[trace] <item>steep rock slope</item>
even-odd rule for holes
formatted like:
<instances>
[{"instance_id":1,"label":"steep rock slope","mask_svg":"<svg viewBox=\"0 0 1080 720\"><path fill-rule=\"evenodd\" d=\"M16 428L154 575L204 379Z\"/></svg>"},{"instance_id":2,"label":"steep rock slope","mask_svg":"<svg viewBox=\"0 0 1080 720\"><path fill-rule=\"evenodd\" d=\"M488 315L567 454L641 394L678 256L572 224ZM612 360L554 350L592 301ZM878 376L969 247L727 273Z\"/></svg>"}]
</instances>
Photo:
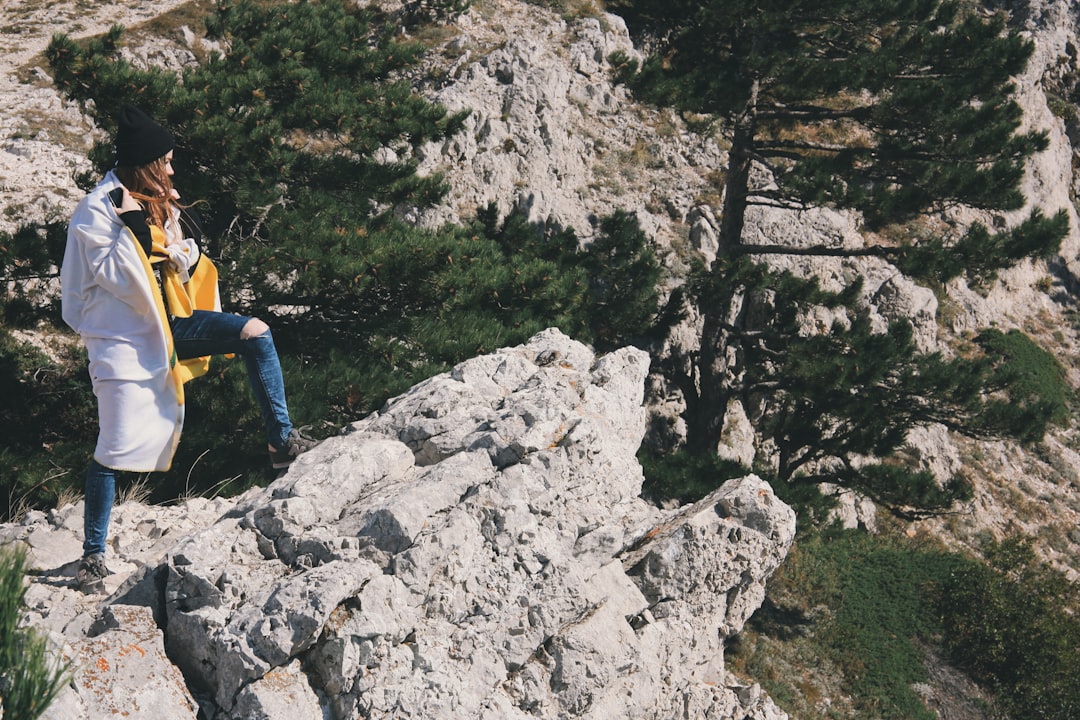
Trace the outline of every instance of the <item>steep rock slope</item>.
<instances>
[{"instance_id":1,"label":"steep rock slope","mask_svg":"<svg viewBox=\"0 0 1080 720\"><path fill-rule=\"evenodd\" d=\"M453 190L447 205L419 220L454 220L489 202L526 211L535 223L574 227L587 240L598 217L619 208L635 212L662 248L669 248L668 265L677 277L685 252L700 251L709 259L715 243L716 174L725 160L723 139L704 139L689 132L678 115L640 105L611 79L610 52L637 53L620 18L609 13L569 20L537 5L509 0L483 0L454 27L452 38L435 49L436 81L423 92L453 109L471 108L470 125L463 134L428 150L423 167L444 172ZM833 291L862 279L863 309L882 332L893 317L909 318L922 349L950 353L956 339L987 327L1023 330L1060 359L1074 387L1080 386L1080 349L1074 299L1080 262L1080 221L1073 202L1076 193L1074 137L1080 132L1073 105L1080 69L1076 2L1029 0L1008 4L1011 22L1031 37L1036 49L1024 75L1015 80L1026 126L1046 130L1050 147L1030 161L1023 186L1029 207L1001 217L955 211L927 220L958 232L974 220L1000 227L1025 218L1032 207L1070 213L1071 228L1058 257L1050 262L1023 262L986 286L970 287L959 279L942 288L921 287L879 259L771 256L768 263L816 279ZM942 427L930 427L909 436L907 452L913 463L931 470L943 480L958 472L974 484L976 498L949 518L911 526L910 532L934 532L951 545L975 549L986 534L999 539L1016 533L1033 537L1044 556L1069 572L1080 563L1080 536L1073 531L1080 519L1080 440L1074 427L1053 431L1039 448L1023 448L1009 442L979 442L948 435ZM754 207L746 220L749 241L797 246L824 245L857 249L877 240L862 234L857 216L821 209L798 212ZM730 409L725 455L746 463L770 459L755 456L752 431L739 407ZM654 374L648 399L651 411L670 416L677 432L680 395ZM694 316L674 331L662 352L694 350L699 338ZM846 522L874 525L873 510L853 502ZM809 321L824 329L834 318L824 312Z\"/></svg>"}]
</instances>

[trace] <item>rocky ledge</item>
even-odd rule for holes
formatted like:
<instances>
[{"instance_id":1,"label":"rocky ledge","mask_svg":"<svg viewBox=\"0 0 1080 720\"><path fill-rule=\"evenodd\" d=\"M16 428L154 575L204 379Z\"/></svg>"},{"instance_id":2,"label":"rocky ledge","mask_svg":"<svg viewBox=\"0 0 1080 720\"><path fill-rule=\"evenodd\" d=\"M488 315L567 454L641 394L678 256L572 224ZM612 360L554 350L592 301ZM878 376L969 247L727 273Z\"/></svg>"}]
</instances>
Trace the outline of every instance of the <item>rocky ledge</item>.
<instances>
[{"instance_id":1,"label":"rocky ledge","mask_svg":"<svg viewBox=\"0 0 1080 720\"><path fill-rule=\"evenodd\" d=\"M786 717L757 686L740 682L725 670L722 650L762 601L765 581L785 556L795 532L795 514L756 476L731 481L697 504L664 511L639 498L643 474L635 457L645 425L642 398L649 358L631 347L601 357L553 329L520 346L477 357L419 385L302 457L274 484L231 499L194 499L173 508L118 504L109 564L115 572L107 596L86 597L71 586L81 540L81 504L29 516L23 524L0 527L0 539L28 546L35 571L28 595L29 621L50 634L79 672L44 717L68 720L113 716L220 720L366 718L742 718L772 720Z\"/></svg>"}]
</instances>

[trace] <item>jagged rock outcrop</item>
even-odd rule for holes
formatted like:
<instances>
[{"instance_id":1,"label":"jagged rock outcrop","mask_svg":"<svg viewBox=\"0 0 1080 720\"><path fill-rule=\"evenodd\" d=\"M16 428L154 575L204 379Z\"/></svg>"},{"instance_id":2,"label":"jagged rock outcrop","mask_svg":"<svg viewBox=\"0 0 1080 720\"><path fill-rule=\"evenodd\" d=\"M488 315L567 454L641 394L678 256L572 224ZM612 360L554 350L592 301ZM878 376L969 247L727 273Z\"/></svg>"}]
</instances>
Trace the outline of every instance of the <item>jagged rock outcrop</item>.
<instances>
[{"instance_id":1,"label":"jagged rock outcrop","mask_svg":"<svg viewBox=\"0 0 1080 720\"><path fill-rule=\"evenodd\" d=\"M419 385L300 458L281 479L233 500L192 500L192 510L119 505L110 563L131 575L96 607L68 584L79 549L81 507L34 514L23 524L1 528L4 538L27 544L39 571L30 593L31 621L50 632L79 667L79 676L45 717L75 720L120 712L129 717L196 717L196 700L205 716L217 720L336 718L749 718L771 720L787 717L755 686L737 681L724 670L723 647L762 602L765 581L782 560L794 536L795 514L754 476L728 483L698 504L661 511L640 498L642 472L634 457L646 425L642 395L649 357L632 347L599 357L554 329L522 345L470 360Z\"/></svg>"},{"instance_id":2,"label":"jagged rock outcrop","mask_svg":"<svg viewBox=\"0 0 1080 720\"><path fill-rule=\"evenodd\" d=\"M568 21L552 10L523 2L495 0L485 12L469 12L454 22L454 39L430 61L440 67L434 87L422 87L423 94L453 110L469 109L471 113L462 132L425 148L420 172L443 171L451 190L441 205L412 219L433 225L474 215L477 209L493 202L503 214L517 209L540 226L572 227L583 240L591 238L601 217L619 210L635 212L644 230L666 246L678 239L678 224L686 222L704 196L716 193L707 177L721 168L724 156L715 139L690 132L673 112L651 108L634 101L626 87L615 83L609 59L616 52L639 58L623 19L607 12Z\"/></svg>"},{"instance_id":3,"label":"jagged rock outcrop","mask_svg":"<svg viewBox=\"0 0 1080 720\"><path fill-rule=\"evenodd\" d=\"M494 678L494 656L475 651L512 638L516 657L556 620L530 611L544 600L571 615L606 584L635 591L618 597L632 611L629 636L609 606L551 635L507 683L487 689L495 711L533 703L534 714L609 711L620 701L644 718L685 696L691 716L708 700L720 717L725 707L753 707L755 686L730 691L718 651L723 641L686 609L661 603L665 572L641 558L627 569L634 543L672 518L635 500L632 450L623 459L630 471L610 492L611 506L600 505L581 488L527 492L510 480L558 453L540 445L548 415L489 417L484 431L462 403L409 410L403 399L394 418L384 414L317 452L340 453L327 467L299 467L273 489L234 500L190 500L177 507L118 506L114 518L112 600L85 598L67 588L79 551L80 505L31 515L24 524L1 529L3 538L23 540L33 548L38 573L29 591L29 621L50 633L82 667L77 684L60 698L48 717L195 717L197 698L220 717L271 717L312 715L333 697L338 708L418 704L439 698L467 716L463 678ZM724 165L720 146L687 132L677 115L640 106L609 78L606 59L612 50L636 51L615 16L568 19L535 2L485 0L452 26L456 36L431 57L449 70L417 73L425 97L474 110L465 134L424 150L423 169L443 171L452 190L445 205L413 220L433 223L465 217L487 202L526 210L535 222L572 226L587 238L596 217L618 208L636 212L677 271L687 245L715 254L718 198L710 177ZM181 5L180 0L116 1L89 12L72 2L3 5L0 14L8 31L0 35L0 93L6 108L0 119L0 230L67 213L80 195L71 173L87 169L88 141L101 135L73 103L61 101L43 72L24 67L56 31L83 38L119 22L131 27ZM834 288L862 275L867 312L876 322L908 316L924 349L945 348L952 337L990 325L1022 328L1067 360L1080 346L1068 314L1076 284L1080 223L1073 212L1071 234L1053 264L1026 263L987 287L972 289L957 281L933 294L900 275L887 262L858 260L785 261ZM951 545L976 546L978 538L1066 530L1060 542L1039 543L1060 566L1076 562L1077 487L1076 438L1055 435L1034 454L1012 444L951 440L940 427L910 437L912 461L944 478L960 470L976 481L976 499L957 516L919 525ZM1027 125L1049 130L1050 148L1032 160L1024 186L1030 200L1050 212L1070 206L1078 188L1074 168L1080 122L1050 112L1046 90L1073 102L1080 74L1075 2L1020 0L1001 4L1036 43L1036 54L1018 85ZM308 492L354 459L372 469L397 460L375 457L400 442L413 451L412 465L379 477L367 514L348 514L356 528L306 524L344 501L332 497L311 508ZM748 218L748 232L767 239L857 247L865 242L855 217L824 210L798 213L770 209ZM522 572L542 583L581 582L578 596L529 596L517 615L487 615L501 596L468 570L513 551ZM126 56L181 59L202 42L181 30L167 39L136 32ZM723 455L749 464L755 459L754 434L740 405L728 411ZM474 470L481 452L494 459L489 476L451 508L439 492L460 487L452 468ZM615 666L588 653L604 638L580 637L610 619L620 659L639 652L634 665ZM550 513L563 500L596 514L573 545ZM448 566L422 592L396 578L420 554ZM673 420L667 427L679 435L680 397L653 377L652 410ZM337 608L290 615L296 596L326 585L328 598L345 597ZM401 630L447 628L472 644L433 648ZM543 511L513 544L492 530L521 519L521 507ZM499 488L511 492L507 507L478 522L474 513ZM673 346L692 350L698 333L692 316L670 339ZM874 510L851 498L846 523L869 524ZM560 568L588 551L592 580ZM218 542L215 551L178 550L181 536ZM199 672L219 665L237 695L222 693L217 675L201 680ZM211 560L233 554L244 564L215 576ZM626 680L634 692L612 700L604 693ZM728 517L740 540L762 537ZM279 622L294 617L302 622L295 640ZM765 489L748 479L735 486L744 496ZM352 574L326 574L355 556ZM720 516L706 503L697 514L715 524ZM494 588L519 591L528 582L504 580ZM747 717L772 717L764 699ZM441 540L427 534L433 522L446 525ZM732 541L723 562L748 547ZM173 661L179 647L201 660ZM685 538L698 531L684 524L671 533ZM724 633L739 623L712 619ZM256 626L257 608L264 608L267 624ZM351 579L357 594L333 584ZM1066 362L1074 385L1080 366ZM744 558L761 575L770 567ZM963 225L967 216L934 219ZM476 593L488 604L465 605ZM140 579L117 591L120 578ZM541 551L552 566L535 566ZM454 474L446 487L436 473ZM999 219L1012 223L1027 210Z\"/></svg>"}]
</instances>

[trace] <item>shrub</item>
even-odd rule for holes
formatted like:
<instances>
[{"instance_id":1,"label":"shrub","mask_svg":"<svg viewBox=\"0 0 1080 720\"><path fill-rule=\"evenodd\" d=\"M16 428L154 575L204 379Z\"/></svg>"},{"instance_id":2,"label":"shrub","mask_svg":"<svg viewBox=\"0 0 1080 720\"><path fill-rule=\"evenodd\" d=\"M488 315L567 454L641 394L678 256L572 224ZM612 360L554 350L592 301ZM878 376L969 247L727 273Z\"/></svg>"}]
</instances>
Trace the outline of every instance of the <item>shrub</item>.
<instances>
[{"instance_id":1,"label":"shrub","mask_svg":"<svg viewBox=\"0 0 1080 720\"><path fill-rule=\"evenodd\" d=\"M71 677L70 664L58 663L51 652L49 640L32 628L20 627L19 621L23 608L26 590L24 583L26 557L22 549L0 548L0 696L3 700L4 717L21 720L34 720L42 715Z\"/></svg>"},{"instance_id":2,"label":"shrub","mask_svg":"<svg viewBox=\"0 0 1080 720\"><path fill-rule=\"evenodd\" d=\"M933 550L919 550L880 536L836 530L802 532L790 555L770 582L766 608L752 619L752 628L769 636L784 637L785 627L804 626L791 641L805 657L818 657L840 673L840 690L849 697L858 719L932 720L933 716L912 689L912 685L928 678L919 641L932 641L938 630L931 598L936 585L957 560L952 556ZM783 686L775 695L797 698L804 693L796 688ZM741 655L753 655L753 644L735 649ZM786 708L794 713L798 706L793 702Z\"/></svg>"},{"instance_id":3,"label":"shrub","mask_svg":"<svg viewBox=\"0 0 1080 720\"><path fill-rule=\"evenodd\" d=\"M1075 671L1080 660L1080 590L1063 576L1038 560L1028 539L1011 539L988 548L988 564L967 563L955 569L943 585L939 600L950 660L996 692L1013 717L1049 720L1070 720L1080 715L1080 678Z\"/></svg>"},{"instance_id":4,"label":"shrub","mask_svg":"<svg viewBox=\"0 0 1080 720\"><path fill-rule=\"evenodd\" d=\"M934 718L911 687L927 680L925 647L936 651L992 694L994 704L1008 712L1010 717L1061 720L1075 718L1080 707L1080 680L1074 671L1080 659L1080 589L1036 558L1029 541L1018 539L989 546L986 562L907 538L834 529L803 529L787 559L770 581L765 603L729 650L731 664L759 680L787 711L805 720L829 717L812 697L827 691L852 706L850 717L862 720ZM826 691L809 687L801 678L815 676L819 665L828 666L835 686ZM795 667L781 673L774 668L785 661Z\"/></svg>"},{"instance_id":5,"label":"shrub","mask_svg":"<svg viewBox=\"0 0 1080 720\"><path fill-rule=\"evenodd\" d=\"M5 400L0 406L0 421L5 429L3 446L0 450L0 511L6 519L13 519L25 508L49 504L66 489L81 488L82 470L88 460L96 432L96 414L84 350L68 345L58 350L59 356L55 360L33 346L14 337L9 331L0 329L0 394Z\"/></svg>"},{"instance_id":6,"label":"shrub","mask_svg":"<svg viewBox=\"0 0 1080 720\"><path fill-rule=\"evenodd\" d=\"M645 475L643 495L656 501L675 500L685 503L697 501L719 487L727 480L745 475L750 471L737 462L724 460L714 455L708 456L693 454L683 451L667 454L657 454L644 449L637 454Z\"/></svg>"},{"instance_id":7,"label":"shrub","mask_svg":"<svg viewBox=\"0 0 1080 720\"><path fill-rule=\"evenodd\" d=\"M472 0L410 0L405 7L405 11L411 22L448 23L457 18L468 10L472 4Z\"/></svg>"}]
</instances>

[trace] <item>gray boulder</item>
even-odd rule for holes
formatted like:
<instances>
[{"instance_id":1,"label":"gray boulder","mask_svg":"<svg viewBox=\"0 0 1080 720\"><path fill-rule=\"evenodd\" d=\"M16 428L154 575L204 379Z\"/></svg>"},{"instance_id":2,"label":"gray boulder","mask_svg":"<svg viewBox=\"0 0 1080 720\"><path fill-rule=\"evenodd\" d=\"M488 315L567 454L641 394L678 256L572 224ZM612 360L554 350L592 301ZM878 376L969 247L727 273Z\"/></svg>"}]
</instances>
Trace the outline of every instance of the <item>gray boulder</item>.
<instances>
[{"instance_id":1,"label":"gray boulder","mask_svg":"<svg viewBox=\"0 0 1080 720\"><path fill-rule=\"evenodd\" d=\"M364 718L786 718L758 688L736 681L724 669L723 649L762 601L765 581L784 557L795 533L795 515L755 476L731 482L696 504L665 512L640 498L642 474L635 457L644 429L643 391L648 355L631 347L603 356L551 329L522 345L475 358L421 384L298 459L283 478L230 501L194 501L191 515L169 515L179 509L119 506L113 568L123 567L108 598L86 598L67 585L63 561L35 555L37 566L61 569L36 576L31 621L47 628L81 669L47 718L94 718L106 711L95 701L102 664L125 669L109 676L111 698L127 698L126 717L195 717L195 705L210 720ZM79 525L71 509L2 530L12 539L77 559Z\"/></svg>"}]
</instances>

